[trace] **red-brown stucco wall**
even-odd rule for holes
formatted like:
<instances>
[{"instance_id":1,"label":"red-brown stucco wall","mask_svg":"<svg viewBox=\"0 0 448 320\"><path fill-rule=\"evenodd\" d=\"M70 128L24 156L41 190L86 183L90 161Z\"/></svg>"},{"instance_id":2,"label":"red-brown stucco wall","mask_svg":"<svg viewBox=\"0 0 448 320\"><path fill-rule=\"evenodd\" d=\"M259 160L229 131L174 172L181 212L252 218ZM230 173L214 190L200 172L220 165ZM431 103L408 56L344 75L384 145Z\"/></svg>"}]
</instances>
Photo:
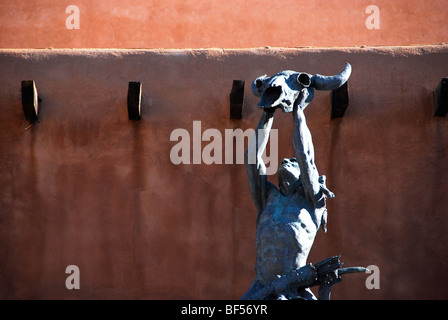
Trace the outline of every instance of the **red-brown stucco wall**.
<instances>
[{"instance_id":1,"label":"red-brown stucco wall","mask_svg":"<svg viewBox=\"0 0 448 320\"><path fill-rule=\"evenodd\" d=\"M349 82L350 104L343 119L330 119L330 92L319 92L305 112L316 149L316 162L321 174L327 174L327 184L337 197L328 201L328 234L319 232L309 260L313 263L339 253L346 267L376 265L380 268L380 289L367 290L364 274L348 275L333 290L332 299L447 299L448 209L448 119L433 116L433 92L442 78L448 75L448 46L316 49L180 50L0 50L0 105L0 299L239 299L248 288L254 276L255 209L248 189L244 164L172 164L169 153L176 142L169 139L173 129L184 128L192 134L193 120L201 121L202 131L214 127L224 134L224 129L255 128L260 114L249 88L252 80L263 74L271 75L285 69L335 75L348 60L354 69ZM29 129L21 105L20 81L35 79L40 98L40 121ZM292 155L292 121L290 115L278 113L273 127L279 129L278 158ZM126 102L129 81L141 81L143 90L141 121L128 121ZM243 120L229 120L229 94L234 79L246 81ZM81 290L66 290L67 265L78 265Z\"/></svg>"},{"instance_id":2,"label":"red-brown stucco wall","mask_svg":"<svg viewBox=\"0 0 448 320\"><path fill-rule=\"evenodd\" d=\"M392 45L440 44L448 41L448 25L446 21L448 7L445 0L396 0L392 1L382 0L283 0L279 1L265 0L228 0L224 1L210 0L133 0L129 1L117 0L92 1L88 0L16 0L12 1L2 1L0 9L0 48L215 48L245 48L269 46L274 47ZM79 7L79 29L67 29L65 21L73 22L71 15L75 11L65 10L72 5ZM379 29L367 29L372 11L367 9L372 5L377 6Z\"/></svg>"}]
</instances>

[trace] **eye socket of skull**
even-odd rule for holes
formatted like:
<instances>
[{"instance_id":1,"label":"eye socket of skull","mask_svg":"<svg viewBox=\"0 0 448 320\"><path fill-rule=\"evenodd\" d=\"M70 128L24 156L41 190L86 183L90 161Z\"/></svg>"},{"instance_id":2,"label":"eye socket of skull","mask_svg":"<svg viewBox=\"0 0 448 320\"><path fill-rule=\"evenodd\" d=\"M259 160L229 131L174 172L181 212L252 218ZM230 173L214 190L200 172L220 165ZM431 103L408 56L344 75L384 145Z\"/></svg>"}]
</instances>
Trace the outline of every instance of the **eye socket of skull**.
<instances>
[{"instance_id":1,"label":"eye socket of skull","mask_svg":"<svg viewBox=\"0 0 448 320\"><path fill-rule=\"evenodd\" d=\"M255 85L257 89L261 88L262 84L263 86L263 81L259 79L257 79L255 83Z\"/></svg>"},{"instance_id":2,"label":"eye socket of skull","mask_svg":"<svg viewBox=\"0 0 448 320\"><path fill-rule=\"evenodd\" d=\"M311 79L308 74L304 73L300 73L297 78L297 81L302 85L305 87L309 87L309 86L311 83Z\"/></svg>"}]
</instances>

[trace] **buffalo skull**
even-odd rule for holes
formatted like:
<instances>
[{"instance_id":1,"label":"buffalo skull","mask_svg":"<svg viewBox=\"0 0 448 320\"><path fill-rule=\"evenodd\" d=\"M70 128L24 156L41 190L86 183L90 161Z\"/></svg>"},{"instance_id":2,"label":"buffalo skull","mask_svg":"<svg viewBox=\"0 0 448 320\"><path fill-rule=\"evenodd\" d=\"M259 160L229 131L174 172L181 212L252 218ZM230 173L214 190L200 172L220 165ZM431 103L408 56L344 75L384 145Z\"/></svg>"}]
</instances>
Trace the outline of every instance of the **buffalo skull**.
<instances>
[{"instance_id":1,"label":"buffalo skull","mask_svg":"<svg viewBox=\"0 0 448 320\"><path fill-rule=\"evenodd\" d=\"M324 76L319 74L313 75L306 73L287 70L279 73L271 77L264 75L257 78L252 82L251 89L254 95L261 98L258 107L264 109L266 112L273 111L277 108L281 108L285 113L292 112L295 103L303 109L309 104L314 97L314 89L319 90L334 90L340 87L347 81L351 74L351 65L347 62L345 68L339 74L331 76Z\"/></svg>"}]
</instances>

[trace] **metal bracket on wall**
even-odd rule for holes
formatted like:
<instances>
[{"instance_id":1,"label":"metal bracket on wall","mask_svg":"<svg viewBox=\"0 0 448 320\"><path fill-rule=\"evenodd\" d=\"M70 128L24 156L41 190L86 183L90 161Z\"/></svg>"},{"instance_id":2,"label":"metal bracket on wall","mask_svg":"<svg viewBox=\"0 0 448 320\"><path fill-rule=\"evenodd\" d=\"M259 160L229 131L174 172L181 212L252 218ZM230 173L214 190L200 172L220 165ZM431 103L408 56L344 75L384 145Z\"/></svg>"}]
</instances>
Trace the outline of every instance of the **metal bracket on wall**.
<instances>
[{"instance_id":1,"label":"metal bracket on wall","mask_svg":"<svg viewBox=\"0 0 448 320\"><path fill-rule=\"evenodd\" d=\"M141 102L142 86L140 82L129 82L128 91L127 102L128 114L129 120L140 120L141 118Z\"/></svg>"},{"instance_id":2,"label":"metal bracket on wall","mask_svg":"<svg viewBox=\"0 0 448 320\"><path fill-rule=\"evenodd\" d=\"M434 116L438 116L443 117L448 113L448 78L444 77L446 78L442 78L438 86L434 92Z\"/></svg>"},{"instance_id":3,"label":"metal bracket on wall","mask_svg":"<svg viewBox=\"0 0 448 320\"><path fill-rule=\"evenodd\" d=\"M338 118L342 118L344 115L349 104L348 86L348 82L344 82L346 83L339 88L331 91L331 118L333 119Z\"/></svg>"},{"instance_id":4,"label":"metal bracket on wall","mask_svg":"<svg viewBox=\"0 0 448 320\"><path fill-rule=\"evenodd\" d=\"M230 118L233 119L241 119L242 117L242 112L244 101L244 89L245 81L243 80L233 80L233 83L230 95Z\"/></svg>"},{"instance_id":5,"label":"metal bracket on wall","mask_svg":"<svg viewBox=\"0 0 448 320\"><path fill-rule=\"evenodd\" d=\"M26 119L32 123L38 120L39 110L39 101L40 101L34 80L22 80L21 83L22 107Z\"/></svg>"}]
</instances>

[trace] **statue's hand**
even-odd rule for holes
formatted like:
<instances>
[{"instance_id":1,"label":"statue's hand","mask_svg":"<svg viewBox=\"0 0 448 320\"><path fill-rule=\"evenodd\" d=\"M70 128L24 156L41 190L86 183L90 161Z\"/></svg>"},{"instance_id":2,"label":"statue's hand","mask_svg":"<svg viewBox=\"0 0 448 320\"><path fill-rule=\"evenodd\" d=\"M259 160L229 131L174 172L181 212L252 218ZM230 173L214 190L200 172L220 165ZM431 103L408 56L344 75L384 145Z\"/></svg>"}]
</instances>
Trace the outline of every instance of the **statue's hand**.
<instances>
[{"instance_id":1,"label":"statue's hand","mask_svg":"<svg viewBox=\"0 0 448 320\"><path fill-rule=\"evenodd\" d=\"M338 283L342 281L341 276L345 274L350 273L366 272L369 270L363 267L356 267L340 268L344 264L339 261L340 256L334 256L336 257L331 257L320 262L314 265L317 271L317 277L314 285L319 285L319 300L329 300L330 296L330 292L333 285Z\"/></svg>"},{"instance_id":2,"label":"statue's hand","mask_svg":"<svg viewBox=\"0 0 448 320\"><path fill-rule=\"evenodd\" d=\"M280 107L278 106L274 107L267 107L263 108L264 112L270 115L272 115L276 112L275 111Z\"/></svg>"},{"instance_id":3,"label":"statue's hand","mask_svg":"<svg viewBox=\"0 0 448 320\"><path fill-rule=\"evenodd\" d=\"M333 273L344 264L339 261L340 256L335 256L326 259L322 261L315 264L314 266L317 272L317 283L315 284L321 284L325 279L327 274Z\"/></svg>"},{"instance_id":4,"label":"statue's hand","mask_svg":"<svg viewBox=\"0 0 448 320\"><path fill-rule=\"evenodd\" d=\"M297 112L297 108L303 111L313 99L314 97L314 91L309 88L302 88L299 93L299 94L294 103L293 110L293 112Z\"/></svg>"}]
</instances>

